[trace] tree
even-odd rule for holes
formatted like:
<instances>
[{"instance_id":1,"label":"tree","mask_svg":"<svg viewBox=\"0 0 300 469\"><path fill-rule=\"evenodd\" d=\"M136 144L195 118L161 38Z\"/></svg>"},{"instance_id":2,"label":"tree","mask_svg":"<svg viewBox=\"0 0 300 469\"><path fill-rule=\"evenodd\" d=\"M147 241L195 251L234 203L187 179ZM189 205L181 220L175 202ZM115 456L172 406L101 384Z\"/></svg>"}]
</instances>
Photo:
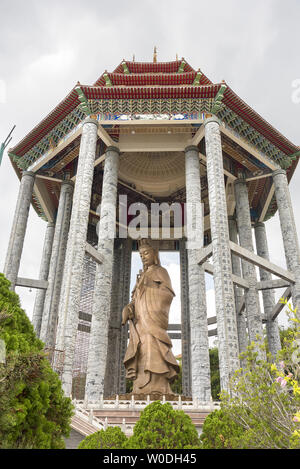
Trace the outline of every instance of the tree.
<instances>
[{"instance_id":1,"label":"tree","mask_svg":"<svg viewBox=\"0 0 300 469\"><path fill-rule=\"evenodd\" d=\"M210 364L211 382L211 389L212 397L215 401L220 399L220 381L219 362L218 349L216 346L215 348L209 349Z\"/></svg>"},{"instance_id":2,"label":"tree","mask_svg":"<svg viewBox=\"0 0 300 469\"><path fill-rule=\"evenodd\" d=\"M70 422L73 411L71 400L64 396L58 376L52 369L43 351L43 343L37 338L33 328L25 312L21 309L18 295L9 290L9 281L0 273L0 344L5 345L6 353L5 361L0 364L0 448L65 448L63 436L69 436Z\"/></svg>"},{"instance_id":3,"label":"tree","mask_svg":"<svg viewBox=\"0 0 300 469\"><path fill-rule=\"evenodd\" d=\"M78 449L123 449L125 442L126 444L127 438L126 436L119 427L108 427L107 430L101 430L93 434L88 436L79 444Z\"/></svg>"},{"instance_id":4,"label":"tree","mask_svg":"<svg viewBox=\"0 0 300 469\"><path fill-rule=\"evenodd\" d=\"M242 446L241 442L244 431L242 427L235 422L227 413L220 409L221 410L216 410L207 416L204 422L200 438L201 440L203 449L232 449L241 448Z\"/></svg>"},{"instance_id":5,"label":"tree","mask_svg":"<svg viewBox=\"0 0 300 469\"><path fill-rule=\"evenodd\" d=\"M180 370L177 376L173 382L171 384L171 389L174 394L182 395L182 361L181 357L179 358L176 357L177 360L180 368Z\"/></svg>"},{"instance_id":6,"label":"tree","mask_svg":"<svg viewBox=\"0 0 300 469\"><path fill-rule=\"evenodd\" d=\"M196 429L189 416L180 410L174 410L169 403L162 404L160 401L155 401L146 407L141 414L139 420L134 427L133 436L129 438L125 448L130 449L171 449L200 448L200 440Z\"/></svg>"},{"instance_id":7,"label":"tree","mask_svg":"<svg viewBox=\"0 0 300 469\"><path fill-rule=\"evenodd\" d=\"M232 380L230 387L230 392L222 395L221 407L228 417L238 424L243 430L242 444L250 448L260 448L267 449L276 448L281 449L300 448L300 385L300 318L297 312L289 306L291 319L293 326L285 340L283 349L279 352L276 363L272 363L272 357L268 355L268 360L259 360L257 350L258 345L253 343L248 347L247 351L243 356L246 364L245 368L237 371Z\"/></svg>"}]
</instances>

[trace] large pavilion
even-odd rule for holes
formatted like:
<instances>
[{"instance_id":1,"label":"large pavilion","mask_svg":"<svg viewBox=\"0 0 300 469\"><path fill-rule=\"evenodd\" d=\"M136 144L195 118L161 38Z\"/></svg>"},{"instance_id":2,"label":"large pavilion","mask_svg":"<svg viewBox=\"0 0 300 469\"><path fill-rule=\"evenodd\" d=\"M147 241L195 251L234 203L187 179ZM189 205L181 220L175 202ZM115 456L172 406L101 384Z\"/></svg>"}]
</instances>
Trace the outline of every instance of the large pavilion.
<instances>
[{"instance_id":1,"label":"large pavilion","mask_svg":"<svg viewBox=\"0 0 300 469\"><path fill-rule=\"evenodd\" d=\"M194 249L187 249L184 235L176 236L174 223L170 240L159 236L159 250L179 251L181 271L181 324L170 325L170 336L182 340L183 394L207 403L211 400L208 336L218 334L221 386L226 390L231 375L240 366L239 355L250 341L259 342L265 324L270 352L275 356L280 346L277 317L283 306L275 303L274 288L286 288L284 296L292 299L294 306L300 307L300 259L298 242L288 185L297 166L300 150L245 103L226 82L212 83L201 70L194 70L184 59L158 63L155 56L153 62L145 63L123 60L113 72L105 71L93 85L76 84L70 92L36 127L8 152L11 162L20 181L20 190L11 232L4 271L13 289L17 286L37 288L37 293L33 316L34 329L44 342L54 369L60 374L65 394L97 402L101 397L125 392L125 374L122 362L128 338L128 330L121 326L121 310L129 301L131 253L137 248L135 239L119 236L125 221L119 219L119 195L127 196L127 204L141 203L150 209L151 203L202 203L204 207L203 220L204 234L202 243ZM24 279L18 275L30 204L47 225L39 279ZM287 268L283 269L269 261L265 223L278 209ZM215 278L216 317L207 319L205 292L205 271ZM110 230L116 230L115 240L104 235ZM208 324L217 323L215 331L208 331ZM259 292L262 292L263 312L260 307ZM124 224L131 222L129 213ZM257 248L253 246L253 231ZM255 267L259 267L259 280Z\"/></svg>"}]
</instances>

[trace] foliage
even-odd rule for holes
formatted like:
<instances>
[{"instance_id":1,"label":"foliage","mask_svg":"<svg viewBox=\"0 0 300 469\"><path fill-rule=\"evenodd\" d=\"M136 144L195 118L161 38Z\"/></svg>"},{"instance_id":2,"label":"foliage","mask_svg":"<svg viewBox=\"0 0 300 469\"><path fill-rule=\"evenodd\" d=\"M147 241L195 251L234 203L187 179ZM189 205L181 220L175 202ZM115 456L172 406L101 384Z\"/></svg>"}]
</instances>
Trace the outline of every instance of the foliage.
<instances>
[{"instance_id":1,"label":"foliage","mask_svg":"<svg viewBox=\"0 0 300 469\"><path fill-rule=\"evenodd\" d=\"M64 448L63 436L69 436L69 426L72 413L72 405L70 399L64 397L59 378L52 370L48 361L43 352L43 344L36 336L33 328L25 312L21 309L18 295L9 290L9 281L0 273L0 338L5 344L6 354L5 363L0 363L0 448Z\"/></svg>"},{"instance_id":2,"label":"foliage","mask_svg":"<svg viewBox=\"0 0 300 469\"><path fill-rule=\"evenodd\" d=\"M268 355L268 361L258 360L257 344L251 344L243 357L245 361L245 368L237 371L232 380L230 387L231 392L222 394L222 409L225 414L243 429L243 434L238 447L269 449L276 448L281 449L300 448L299 415L300 401L300 389L299 385L300 371L300 347L300 322L296 311L289 304L290 312L295 316L291 319L295 327L291 329L291 332L285 340L285 346L279 354L277 364L272 363L272 359Z\"/></svg>"},{"instance_id":3,"label":"foliage","mask_svg":"<svg viewBox=\"0 0 300 469\"><path fill-rule=\"evenodd\" d=\"M176 378L171 384L170 386L173 393L175 394L182 395L182 363L181 358L177 360L180 368L179 372Z\"/></svg>"},{"instance_id":4,"label":"foliage","mask_svg":"<svg viewBox=\"0 0 300 469\"><path fill-rule=\"evenodd\" d=\"M126 379L126 393L131 393L133 389L133 381L128 379Z\"/></svg>"},{"instance_id":5,"label":"foliage","mask_svg":"<svg viewBox=\"0 0 300 469\"><path fill-rule=\"evenodd\" d=\"M220 409L221 410L216 410L207 416L204 422L200 438L202 442L202 449L232 449L241 448L241 443L240 441L244 431L242 427L236 423L230 417L227 413Z\"/></svg>"},{"instance_id":6,"label":"foliage","mask_svg":"<svg viewBox=\"0 0 300 469\"><path fill-rule=\"evenodd\" d=\"M200 448L200 440L196 429L189 416L182 411L173 409L169 403L162 404L160 401L155 401L146 407L141 414L139 420L134 427L133 436L129 438L125 448L130 449L171 449Z\"/></svg>"},{"instance_id":7,"label":"foliage","mask_svg":"<svg viewBox=\"0 0 300 469\"><path fill-rule=\"evenodd\" d=\"M119 427L108 427L107 430L101 430L93 434L88 436L79 444L78 449L123 449L125 442L126 444L127 438L126 436Z\"/></svg>"},{"instance_id":8,"label":"foliage","mask_svg":"<svg viewBox=\"0 0 300 469\"><path fill-rule=\"evenodd\" d=\"M209 349L210 364L211 384L211 391L213 400L219 400L220 398L220 381L219 362L218 349L216 346L215 348Z\"/></svg>"}]
</instances>

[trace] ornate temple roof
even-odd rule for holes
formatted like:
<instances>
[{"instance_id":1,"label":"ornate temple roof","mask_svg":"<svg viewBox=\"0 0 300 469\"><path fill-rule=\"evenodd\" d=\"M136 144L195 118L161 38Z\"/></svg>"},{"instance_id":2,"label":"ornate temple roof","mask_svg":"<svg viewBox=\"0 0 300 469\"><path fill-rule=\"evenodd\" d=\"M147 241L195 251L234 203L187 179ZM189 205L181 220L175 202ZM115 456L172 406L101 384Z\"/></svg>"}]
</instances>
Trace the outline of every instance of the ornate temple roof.
<instances>
[{"instance_id":1,"label":"ornate temple roof","mask_svg":"<svg viewBox=\"0 0 300 469\"><path fill-rule=\"evenodd\" d=\"M221 105L235 114L286 155L292 155L298 152L300 148L291 142L265 120L249 106L224 82L214 85L200 70L196 71L186 62L182 59L181 61L146 63L123 61L112 73L104 72L96 81L93 86L77 84L70 92L32 131L13 148L9 152L19 157L23 156L52 130L58 126L71 113L78 108L82 108L84 100L88 101L111 100L165 100L186 99L195 100L204 99L219 100ZM186 112L191 111L187 107ZM213 109L206 109L207 112Z\"/></svg>"},{"instance_id":2,"label":"ornate temple roof","mask_svg":"<svg viewBox=\"0 0 300 469\"><path fill-rule=\"evenodd\" d=\"M144 116L155 116L159 118L170 119L170 125L177 120L182 120L182 132L189 131L193 135L201 125L205 114L213 114L219 117L225 127L234 135L278 166L286 169L289 181L297 165L300 154L300 147L295 145L264 119L235 93L226 82L214 83L200 70L193 69L185 59L168 62L148 62L122 61L113 72L106 71L91 85L84 85L78 82L66 97L8 153L19 177L22 169L27 169L60 145L79 129L86 116L93 115L101 121L111 138L117 143L121 133L129 130L118 125L118 121L124 117L134 120ZM239 164L246 164L246 169L253 172L258 168L266 170L258 161L254 162L241 148L236 152L233 145L229 148L226 135L222 135L222 144L224 151ZM261 180L252 183L253 200L254 206L259 206L262 199L266 201L271 181ZM78 140L76 149L74 143L68 147L68 154L63 156L65 162L73 162L78 155ZM50 168L55 175L62 163L60 154L43 168ZM269 208L266 214L266 219L277 211L274 197L268 202ZM50 199L55 198L53 188L44 183ZM44 213L39 204L39 197L34 197L34 204L40 214ZM181 127L177 124L177 134ZM156 126L157 133L160 126Z\"/></svg>"}]
</instances>

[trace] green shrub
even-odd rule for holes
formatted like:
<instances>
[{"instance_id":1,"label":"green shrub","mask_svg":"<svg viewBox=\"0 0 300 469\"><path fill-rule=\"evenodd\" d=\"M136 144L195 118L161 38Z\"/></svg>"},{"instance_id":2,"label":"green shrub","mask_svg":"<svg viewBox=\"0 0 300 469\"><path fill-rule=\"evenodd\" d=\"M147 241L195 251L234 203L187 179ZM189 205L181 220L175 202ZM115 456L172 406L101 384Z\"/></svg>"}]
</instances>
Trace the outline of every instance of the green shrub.
<instances>
[{"instance_id":1,"label":"green shrub","mask_svg":"<svg viewBox=\"0 0 300 469\"><path fill-rule=\"evenodd\" d=\"M93 434L88 436L79 444L78 449L122 449L127 439L126 435L122 431L119 427L108 427L107 430L101 430Z\"/></svg>"},{"instance_id":2,"label":"green shrub","mask_svg":"<svg viewBox=\"0 0 300 469\"><path fill-rule=\"evenodd\" d=\"M125 448L130 449L171 449L200 448L200 440L196 429L189 416L180 410L174 410L169 403L162 404L160 401L155 401L146 407L141 414L139 420L134 427L133 436L129 438Z\"/></svg>"},{"instance_id":3,"label":"green shrub","mask_svg":"<svg viewBox=\"0 0 300 469\"><path fill-rule=\"evenodd\" d=\"M5 363L0 363L0 448L28 448L56 449L65 447L63 436L69 436L70 422L73 411L71 400L64 396L58 376L52 369L43 351L43 343L37 338L32 325L25 313L21 308L18 295L9 290L9 281L0 273L0 339L5 343L6 355Z\"/></svg>"},{"instance_id":4,"label":"green shrub","mask_svg":"<svg viewBox=\"0 0 300 469\"><path fill-rule=\"evenodd\" d=\"M241 443L250 449L300 449L300 316L299 312L288 304L289 309L288 313L292 326L283 341L284 346L278 355L274 364L271 355L267 355L267 360L258 360L258 345L254 343L250 344L245 354L242 355L245 364L244 368L235 372L230 384L230 391L221 395L221 406L228 416L244 429ZM283 298L280 302L287 303Z\"/></svg>"},{"instance_id":5,"label":"green shrub","mask_svg":"<svg viewBox=\"0 0 300 469\"><path fill-rule=\"evenodd\" d=\"M204 423L201 436L202 446L203 449L230 449L241 448L240 438L242 437L244 431L242 427L236 424L222 409L216 410L207 416Z\"/></svg>"},{"instance_id":6,"label":"green shrub","mask_svg":"<svg viewBox=\"0 0 300 469\"><path fill-rule=\"evenodd\" d=\"M218 348L214 347L215 348L209 349L210 365L211 385L211 389L212 397L215 401L220 399L220 380L219 363Z\"/></svg>"}]
</instances>

